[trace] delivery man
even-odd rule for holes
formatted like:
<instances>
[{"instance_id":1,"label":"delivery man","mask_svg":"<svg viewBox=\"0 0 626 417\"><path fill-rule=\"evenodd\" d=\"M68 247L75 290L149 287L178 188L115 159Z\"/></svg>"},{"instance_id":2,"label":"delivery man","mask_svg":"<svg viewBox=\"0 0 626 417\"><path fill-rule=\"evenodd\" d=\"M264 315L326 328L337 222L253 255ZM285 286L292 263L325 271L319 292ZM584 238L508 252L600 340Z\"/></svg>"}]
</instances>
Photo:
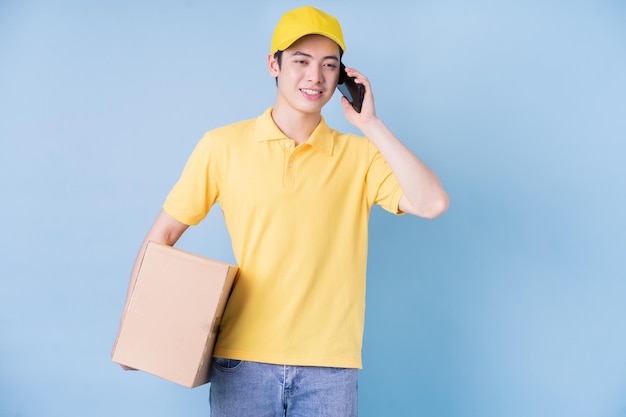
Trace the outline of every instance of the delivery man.
<instances>
[{"instance_id":1,"label":"delivery man","mask_svg":"<svg viewBox=\"0 0 626 417\"><path fill-rule=\"evenodd\" d=\"M216 202L221 206L240 273L222 319L211 370L210 406L213 417L256 417L293 416L344 417L357 415L357 370L362 367L361 350L364 324L365 290L369 212L375 204L394 214L406 213L433 219L447 210L449 199L436 175L388 129L376 115L372 85L362 73L350 67L345 72L366 90L359 113L342 97L343 112L348 121L361 131L362 135L340 133L327 125L320 112L332 97L340 79L341 60L346 48L340 24L334 17L308 5L286 12L275 27L266 65L277 86L274 105L258 117L208 131L192 153L139 251L139 260L149 240L173 246L188 227L199 223ZM131 288L140 266L137 261L131 274Z\"/></svg>"}]
</instances>

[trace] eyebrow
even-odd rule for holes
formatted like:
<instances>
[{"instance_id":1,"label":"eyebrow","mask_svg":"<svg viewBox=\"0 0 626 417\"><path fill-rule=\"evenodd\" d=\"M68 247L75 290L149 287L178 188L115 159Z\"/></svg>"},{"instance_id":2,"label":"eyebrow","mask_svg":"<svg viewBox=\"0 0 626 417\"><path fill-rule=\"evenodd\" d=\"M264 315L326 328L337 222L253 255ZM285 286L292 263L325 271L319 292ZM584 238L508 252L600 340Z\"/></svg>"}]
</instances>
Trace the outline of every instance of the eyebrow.
<instances>
[{"instance_id":1,"label":"eyebrow","mask_svg":"<svg viewBox=\"0 0 626 417\"><path fill-rule=\"evenodd\" d=\"M294 56L304 56L309 58L313 58L313 56L304 52L298 51L295 52L291 55ZM332 59L338 62L340 61L338 57L334 55L331 55L323 57L323 60L328 59Z\"/></svg>"}]
</instances>

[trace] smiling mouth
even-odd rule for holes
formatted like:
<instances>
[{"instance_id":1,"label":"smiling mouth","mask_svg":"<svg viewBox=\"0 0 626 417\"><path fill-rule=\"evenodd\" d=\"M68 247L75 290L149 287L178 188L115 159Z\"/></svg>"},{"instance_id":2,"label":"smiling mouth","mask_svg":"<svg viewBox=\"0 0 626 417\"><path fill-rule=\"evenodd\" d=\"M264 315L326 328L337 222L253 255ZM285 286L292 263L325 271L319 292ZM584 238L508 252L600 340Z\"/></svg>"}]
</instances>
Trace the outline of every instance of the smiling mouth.
<instances>
[{"instance_id":1,"label":"smiling mouth","mask_svg":"<svg viewBox=\"0 0 626 417\"><path fill-rule=\"evenodd\" d=\"M309 89L305 88L300 89L300 91L310 96L317 96L322 94L322 92L318 90Z\"/></svg>"}]
</instances>

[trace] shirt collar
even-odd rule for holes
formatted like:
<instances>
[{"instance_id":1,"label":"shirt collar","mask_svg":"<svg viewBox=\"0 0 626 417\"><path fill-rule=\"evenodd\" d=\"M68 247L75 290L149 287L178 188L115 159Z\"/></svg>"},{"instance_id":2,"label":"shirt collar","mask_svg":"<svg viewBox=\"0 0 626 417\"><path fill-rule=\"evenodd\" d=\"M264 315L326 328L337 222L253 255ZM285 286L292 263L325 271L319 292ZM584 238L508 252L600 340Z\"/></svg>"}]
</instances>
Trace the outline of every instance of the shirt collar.
<instances>
[{"instance_id":1,"label":"shirt collar","mask_svg":"<svg viewBox=\"0 0 626 417\"><path fill-rule=\"evenodd\" d=\"M288 139L285 135L275 124L271 115L272 108L269 108L260 116L256 119L255 134L254 136L256 141L269 141L273 140ZM306 143L316 149L328 155L332 155L334 139L332 131L322 116L320 122L310 136Z\"/></svg>"}]
</instances>

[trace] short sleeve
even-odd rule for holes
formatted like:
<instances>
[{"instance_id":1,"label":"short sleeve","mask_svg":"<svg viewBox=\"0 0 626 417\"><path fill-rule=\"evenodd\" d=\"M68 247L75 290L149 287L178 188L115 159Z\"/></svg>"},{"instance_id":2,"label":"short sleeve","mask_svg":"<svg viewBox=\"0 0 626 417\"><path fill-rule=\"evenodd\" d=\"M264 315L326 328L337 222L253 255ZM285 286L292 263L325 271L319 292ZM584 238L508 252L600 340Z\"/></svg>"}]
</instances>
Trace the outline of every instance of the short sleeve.
<instances>
[{"instance_id":1,"label":"short sleeve","mask_svg":"<svg viewBox=\"0 0 626 417\"><path fill-rule=\"evenodd\" d=\"M216 157L212 154L212 144L210 132L207 132L199 142L187 161L179 179L168 195L163 205L164 211L177 220L188 225L195 225L205 218L210 209L219 197L218 178L212 162Z\"/></svg>"},{"instance_id":2,"label":"short sleeve","mask_svg":"<svg viewBox=\"0 0 626 417\"><path fill-rule=\"evenodd\" d=\"M404 214L399 208L400 199L403 195L403 192L396 177L382 155L372 143L368 141L370 160L366 181L368 200L374 204L379 205L385 210L394 214Z\"/></svg>"}]
</instances>

